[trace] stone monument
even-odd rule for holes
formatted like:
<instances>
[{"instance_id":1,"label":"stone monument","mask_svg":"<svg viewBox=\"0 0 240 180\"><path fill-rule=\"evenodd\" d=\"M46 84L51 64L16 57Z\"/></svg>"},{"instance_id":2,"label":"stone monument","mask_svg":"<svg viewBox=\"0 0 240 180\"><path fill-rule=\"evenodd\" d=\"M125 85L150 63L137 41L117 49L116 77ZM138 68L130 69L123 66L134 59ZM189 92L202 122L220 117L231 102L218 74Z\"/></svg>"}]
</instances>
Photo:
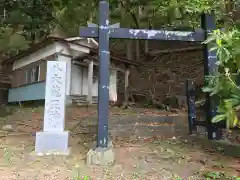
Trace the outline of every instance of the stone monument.
<instances>
[{"instance_id":1,"label":"stone monument","mask_svg":"<svg viewBox=\"0 0 240 180\"><path fill-rule=\"evenodd\" d=\"M45 99L44 122L43 132L36 132L35 152L39 155L45 155L56 154L67 155L69 154L68 143L68 137L69 135L67 131L64 131L65 121L65 110L66 88L66 77L67 63L60 61L47 61L47 75L46 80Z\"/></svg>"}]
</instances>

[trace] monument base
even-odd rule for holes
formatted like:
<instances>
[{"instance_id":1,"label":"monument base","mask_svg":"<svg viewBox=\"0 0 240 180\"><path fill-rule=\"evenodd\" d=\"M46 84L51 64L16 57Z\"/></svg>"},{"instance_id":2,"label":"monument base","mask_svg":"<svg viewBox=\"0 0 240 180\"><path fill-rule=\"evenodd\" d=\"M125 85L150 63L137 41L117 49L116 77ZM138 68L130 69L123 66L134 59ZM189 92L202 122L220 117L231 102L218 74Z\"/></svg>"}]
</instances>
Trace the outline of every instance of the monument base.
<instances>
[{"instance_id":1,"label":"monument base","mask_svg":"<svg viewBox=\"0 0 240 180\"><path fill-rule=\"evenodd\" d=\"M107 148L102 148L90 149L88 153L87 154L87 165L89 166L93 165L106 166L110 166L114 164L115 158L112 146Z\"/></svg>"},{"instance_id":2,"label":"monument base","mask_svg":"<svg viewBox=\"0 0 240 180\"><path fill-rule=\"evenodd\" d=\"M68 142L69 133L66 131L62 132L38 132L36 133L35 152L38 155L69 155Z\"/></svg>"}]
</instances>

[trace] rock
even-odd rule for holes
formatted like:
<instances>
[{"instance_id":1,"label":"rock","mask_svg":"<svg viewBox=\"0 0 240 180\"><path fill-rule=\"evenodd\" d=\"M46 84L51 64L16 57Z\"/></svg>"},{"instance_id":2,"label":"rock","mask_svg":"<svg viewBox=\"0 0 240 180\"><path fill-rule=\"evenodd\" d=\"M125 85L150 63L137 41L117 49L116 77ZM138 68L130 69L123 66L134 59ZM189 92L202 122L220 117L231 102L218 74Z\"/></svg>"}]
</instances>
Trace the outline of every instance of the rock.
<instances>
[{"instance_id":1,"label":"rock","mask_svg":"<svg viewBox=\"0 0 240 180\"><path fill-rule=\"evenodd\" d=\"M169 106L171 108L179 108L179 104L178 99L176 96L167 96L162 100L164 101L162 101L164 105Z\"/></svg>"},{"instance_id":2,"label":"rock","mask_svg":"<svg viewBox=\"0 0 240 180\"><path fill-rule=\"evenodd\" d=\"M4 125L2 128L3 131L14 131L14 130L12 126L13 125Z\"/></svg>"},{"instance_id":3,"label":"rock","mask_svg":"<svg viewBox=\"0 0 240 180\"><path fill-rule=\"evenodd\" d=\"M88 166L95 165L104 166L108 166L113 165L113 164L115 160L115 158L114 153L112 148L97 148L95 149L90 149L88 153L87 154L87 164Z\"/></svg>"}]
</instances>

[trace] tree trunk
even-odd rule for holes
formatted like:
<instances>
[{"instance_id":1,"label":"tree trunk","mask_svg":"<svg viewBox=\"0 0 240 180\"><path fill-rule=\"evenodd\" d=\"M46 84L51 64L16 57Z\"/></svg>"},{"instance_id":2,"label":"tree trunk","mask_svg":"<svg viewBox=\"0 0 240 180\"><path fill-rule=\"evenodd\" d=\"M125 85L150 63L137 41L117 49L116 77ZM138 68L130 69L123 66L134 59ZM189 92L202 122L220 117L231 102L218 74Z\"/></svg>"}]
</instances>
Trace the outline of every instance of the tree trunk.
<instances>
[{"instance_id":1,"label":"tree trunk","mask_svg":"<svg viewBox=\"0 0 240 180\"><path fill-rule=\"evenodd\" d=\"M126 47L125 46L126 50L127 59L132 60L132 40L127 40ZM126 10L122 4L120 4L122 9L121 12L121 21L125 21L123 20L129 17L125 16L128 14L127 9ZM127 27L130 27L131 25L129 21L128 22ZM125 5L125 3L127 2L123 1L124 5Z\"/></svg>"},{"instance_id":2,"label":"tree trunk","mask_svg":"<svg viewBox=\"0 0 240 180\"><path fill-rule=\"evenodd\" d=\"M235 1L233 0L225 0L225 16L224 25L225 29L227 29L231 28L233 24L233 20L235 19L233 19L234 15L233 17L235 6Z\"/></svg>"},{"instance_id":3,"label":"tree trunk","mask_svg":"<svg viewBox=\"0 0 240 180\"><path fill-rule=\"evenodd\" d=\"M140 40L136 40L136 60L139 61L140 59ZM142 11L141 6L139 6L136 12L137 12L136 15L138 21L138 25L140 26L141 17L142 15ZM137 27L139 28L141 27Z\"/></svg>"},{"instance_id":4,"label":"tree trunk","mask_svg":"<svg viewBox=\"0 0 240 180\"><path fill-rule=\"evenodd\" d=\"M144 43L145 54L147 54L149 52L148 48L149 50L148 45L148 40L145 40Z\"/></svg>"},{"instance_id":5,"label":"tree trunk","mask_svg":"<svg viewBox=\"0 0 240 180\"><path fill-rule=\"evenodd\" d=\"M124 102L122 107L124 108L128 107L129 87L129 83L127 78L127 83L126 81L126 77L128 78L129 74L129 73L128 71L126 75L125 73L125 97ZM128 60L132 60L133 58L133 54L132 49L133 47L132 40L127 40L125 47L126 49L126 55ZM125 21L123 20L129 17L125 16L130 13L126 12L128 11L128 9L124 7L127 7L126 4L128 2L123 0L121 4L120 2L121 8L121 21ZM131 25L129 21L128 22L127 27L131 27ZM127 88L126 86L127 84Z\"/></svg>"},{"instance_id":6,"label":"tree trunk","mask_svg":"<svg viewBox=\"0 0 240 180\"><path fill-rule=\"evenodd\" d=\"M89 22L93 22L94 12L95 11L91 11L89 15L88 23ZM94 7L94 3L92 3L92 7L94 10L95 5Z\"/></svg>"},{"instance_id":7,"label":"tree trunk","mask_svg":"<svg viewBox=\"0 0 240 180\"><path fill-rule=\"evenodd\" d=\"M93 78L93 67L94 63L93 65L93 60L90 60L89 64L88 65L88 92L87 101L89 105L92 104L92 92Z\"/></svg>"},{"instance_id":8,"label":"tree trunk","mask_svg":"<svg viewBox=\"0 0 240 180\"><path fill-rule=\"evenodd\" d=\"M129 74L130 72L127 66L125 69L125 82L124 80L125 85L124 98L124 102L123 107L126 108L128 107L129 95Z\"/></svg>"}]
</instances>

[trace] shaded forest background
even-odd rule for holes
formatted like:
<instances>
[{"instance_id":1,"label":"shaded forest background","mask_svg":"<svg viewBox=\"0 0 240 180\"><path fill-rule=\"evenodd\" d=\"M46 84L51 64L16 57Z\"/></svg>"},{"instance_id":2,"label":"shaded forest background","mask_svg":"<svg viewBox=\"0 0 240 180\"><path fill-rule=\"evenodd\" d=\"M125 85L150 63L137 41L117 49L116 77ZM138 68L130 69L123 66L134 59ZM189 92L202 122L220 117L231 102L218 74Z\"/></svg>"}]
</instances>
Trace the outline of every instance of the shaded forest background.
<instances>
[{"instance_id":1,"label":"shaded forest background","mask_svg":"<svg viewBox=\"0 0 240 180\"><path fill-rule=\"evenodd\" d=\"M111 40L111 52L116 55L130 60L143 62L143 66L131 69L130 80L130 91L136 98L143 97L151 101L161 101L167 96L178 96L180 99L185 93L185 87L184 83L187 78L193 79L200 83L203 81L203 72L202 45L195 43L161 41ZM79 36L79 27L84 26L89 22L98 23L98 0L0 0L0 60L2 61L28 48L49 36L66 37ZM110 20L111 24L119 22L122 27L175 30L197 30L200 26L200 19L203 12L215 11L217 26L226 28L238 25L240 14L238 10L238 1L230 0L147 0L110 0ZM122 89L120 86L119 90L121 98Z\"/></svg>"}]
</instances>

